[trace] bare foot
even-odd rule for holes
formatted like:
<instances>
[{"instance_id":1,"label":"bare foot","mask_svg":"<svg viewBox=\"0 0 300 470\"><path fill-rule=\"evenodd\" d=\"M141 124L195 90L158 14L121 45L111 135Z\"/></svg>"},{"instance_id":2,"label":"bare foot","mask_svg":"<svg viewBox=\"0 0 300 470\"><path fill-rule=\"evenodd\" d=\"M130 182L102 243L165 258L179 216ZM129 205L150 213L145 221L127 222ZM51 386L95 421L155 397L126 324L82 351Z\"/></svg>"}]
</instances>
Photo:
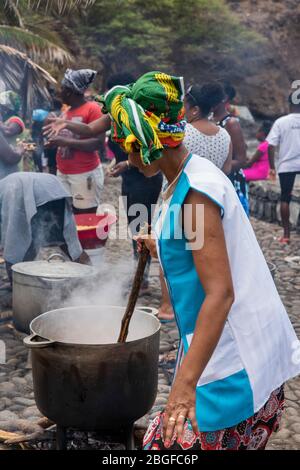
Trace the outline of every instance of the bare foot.
<instances>
[{"instance_id":1,"label":"bare foot","mask_svg":"<svg viewBox=\"0 0 300 470\"><path fill-rule=\"evenodd\" d=\"M174 312L172 307L171 304L167 303L162 303L162 304L159 309L158 314L158 319L165 320L174 320Z\"/></svg>"}]
</instances>

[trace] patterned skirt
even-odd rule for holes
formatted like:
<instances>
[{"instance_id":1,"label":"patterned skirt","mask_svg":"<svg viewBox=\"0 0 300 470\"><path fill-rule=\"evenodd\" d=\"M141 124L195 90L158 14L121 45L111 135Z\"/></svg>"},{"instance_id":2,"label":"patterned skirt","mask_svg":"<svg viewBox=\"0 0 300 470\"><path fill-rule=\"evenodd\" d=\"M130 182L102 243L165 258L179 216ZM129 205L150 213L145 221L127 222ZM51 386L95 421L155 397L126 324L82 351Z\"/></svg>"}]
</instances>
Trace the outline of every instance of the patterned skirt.
<instances>
[{"instance_id":1,"label":"patterned skirt","mask_svg":"<svg viewBox=\"0 0 300 470\"><path fill-rule=\"evenodd\" d=\"M178 444L176 440L176 434L173 435L171 447L167 450L191 450L195 451L204 450L264 450L265 447L272 433L278 430L280 421L284 407L284 387L282 386L273 392L263 407L251 417L232 427L212 432L201 432L195 434L189 421L185 422L184 432L181 444ZM150 424L144 438L143 444L144 450L165 450L162 435L162 426L164 414L160 412Z\"/></svg>"}]
</instances>

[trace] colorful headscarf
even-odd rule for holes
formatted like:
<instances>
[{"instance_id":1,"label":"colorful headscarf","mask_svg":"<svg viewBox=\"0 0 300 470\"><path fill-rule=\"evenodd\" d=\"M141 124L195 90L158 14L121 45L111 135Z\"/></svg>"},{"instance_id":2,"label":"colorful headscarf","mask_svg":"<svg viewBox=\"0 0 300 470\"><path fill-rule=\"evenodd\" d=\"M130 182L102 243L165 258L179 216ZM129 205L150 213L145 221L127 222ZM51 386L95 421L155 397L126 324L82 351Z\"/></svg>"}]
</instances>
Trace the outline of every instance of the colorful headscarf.
<instances>
[{"instance_id":1,"label":"colorful headscarf","mask_svg":"<svg viewBox=\"0 0 300 470\"><path fill-rule=\"evenodd\" d=\"M0 105L2 105L14 112L17 113L19 112L21 103L19 95L15 92L11 90L9 90L0 93Z\"/></svg>"},{"instance_id":2,"label":"colorful headscarf","mask_svg":"<svg viewBox=\"0 0 300 470\"><path fill-rule=\"evenodd\" d=\"M65 73L64 77L62 81L62 86L69 88L76 93L83 94L92 83L96 76L97 72L93 70L89 69L85 69L77 70L67 69Z\"/></svg>"},{"instance_id":3,"label":"colorful headscarf","mask_svg":"<svg viewBox=\"0 0 300 470\"><path fill-rule=\"evenodd\" d=\"M103 104L103 112L108 112L112 119L112 129L111 136L114 141L122 145L127 153L134 152L139 147L143 164L149 164L161 157L162 149L166 147L176 147L181 143L184 137L185 126L183 102L184 92L183 77L175 77L159 72L149 72L138 79L134 84L126 86L115 86L100 99Z\"/></svg>"}]
</instances>

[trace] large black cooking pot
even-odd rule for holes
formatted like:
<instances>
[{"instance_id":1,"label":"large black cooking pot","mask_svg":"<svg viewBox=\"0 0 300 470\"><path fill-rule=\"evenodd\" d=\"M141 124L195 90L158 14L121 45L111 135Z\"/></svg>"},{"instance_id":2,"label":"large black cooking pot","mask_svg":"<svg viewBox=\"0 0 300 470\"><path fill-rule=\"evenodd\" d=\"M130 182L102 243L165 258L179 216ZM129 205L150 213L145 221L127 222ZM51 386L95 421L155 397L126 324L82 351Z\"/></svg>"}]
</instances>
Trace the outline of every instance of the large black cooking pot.
<instances>
[{"instance_id":1,"label":"large black cooking pot","mask_svg":"<svg viewBox=\"0 0 300 470\"><path fill-rule=\"evenodd\" d=\"M25 338L24 343L32 350L32 370L36 403L41 413L62 427L72 427L84 430L112 430L130 426L151 409L155 400L157 391L160 322L152 315L143 311L142 307L136 309L131 320L127 342L122 344L117 343L118 336L124 311L124 307L91 307L64 308L47 312L34 319L30 325L32 335Z\"/></svg>"}]
</instances>

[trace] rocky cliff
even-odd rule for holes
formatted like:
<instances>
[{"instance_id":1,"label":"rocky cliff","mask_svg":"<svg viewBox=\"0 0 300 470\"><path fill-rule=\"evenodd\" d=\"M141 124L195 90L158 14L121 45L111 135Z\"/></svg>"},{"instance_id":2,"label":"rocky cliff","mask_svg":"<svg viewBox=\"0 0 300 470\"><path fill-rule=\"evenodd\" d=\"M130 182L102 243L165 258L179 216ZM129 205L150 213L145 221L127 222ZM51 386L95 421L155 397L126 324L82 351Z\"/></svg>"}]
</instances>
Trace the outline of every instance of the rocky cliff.
<instances>
[{"instance_id":1,"label":"rocky cliff","mask_svg":"<svg viewBox=\"0 0 300 470\"><path fill-rule=\"evenodd\" d=\"M275 117L287 111L287 97L291 89L291 83L295 80L300 80L300 0L226 0L232 11L236 13L240 21L249 28L261 34L264 39L263 43L257 47L256 53L244 59L239 59L238 66L232 70L232 81L237 87L239 91L238 100L248 105L253 113L261 117L267 116Z\"/></svg>"}]
</instances>

